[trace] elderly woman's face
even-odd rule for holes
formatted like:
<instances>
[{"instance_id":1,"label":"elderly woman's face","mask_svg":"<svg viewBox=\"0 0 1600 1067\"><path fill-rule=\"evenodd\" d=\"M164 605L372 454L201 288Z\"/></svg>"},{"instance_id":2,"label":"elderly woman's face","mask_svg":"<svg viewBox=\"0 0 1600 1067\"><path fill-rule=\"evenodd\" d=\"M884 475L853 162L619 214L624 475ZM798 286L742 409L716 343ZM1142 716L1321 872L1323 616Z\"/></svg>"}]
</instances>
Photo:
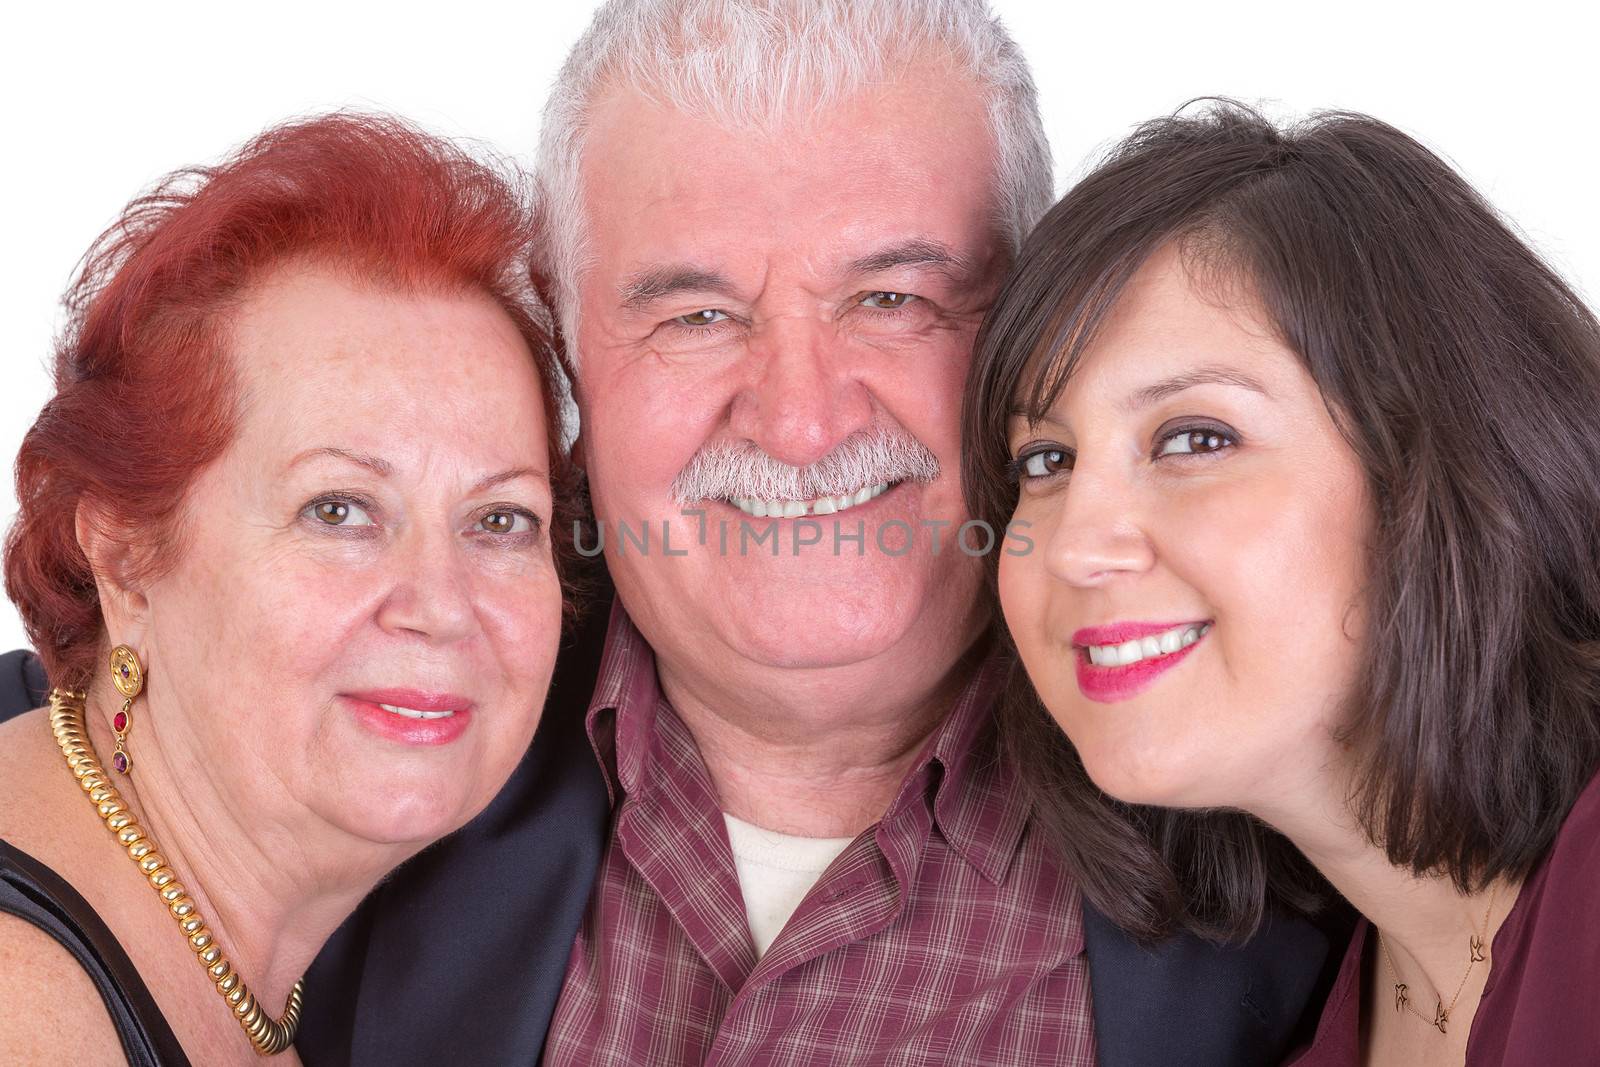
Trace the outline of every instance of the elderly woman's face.
<instances>
[{"instance_id":1,"label":"elderly woman's face","mask_svg":"<svg viewBox=\"0 0 1600 1067\"><path fill-rule=\"evenodd\" d=\"M509 318L483 294L408 294L354 284L326 268L280 269L251 290L230 327L243 400L236 437L224 456L204 470L185 497L185 542L177 566L149 587L141 650L149 661L151 710L134 729L157 733L175 770L196 775L194 789L217 789L254 803L250 817L270 822L296 804L345 831L376 842L422 842L444 835L481 809L508 777L532 736L546 695L559 636L561 599L548 530L552 507L541 386L529 352Z\"/></svg>"},{"instance_id":2,"label":"elderly woman's face","mask_svg":"<svg viewBox=\"0 0 1600 1067\"><path fill-rule=\"evenodd\" d=\"M1001 556L1000 591L1007 624L1044 703L1075 744L1096 784L1123 800L1163 805L1269 807L1329 760L1337 708L1354 678L1362 620L1359 603L1371 517L1362 471L1301 362L1260 319L1248 297L1196 290L1174 249L1156 254L1136 276L1050 413L1038 425L1014 418L1009 430L1011 453L1021 461L1021 486L1015 520L1031 523L1032 553Z\"/></svg>"}]
</instances>

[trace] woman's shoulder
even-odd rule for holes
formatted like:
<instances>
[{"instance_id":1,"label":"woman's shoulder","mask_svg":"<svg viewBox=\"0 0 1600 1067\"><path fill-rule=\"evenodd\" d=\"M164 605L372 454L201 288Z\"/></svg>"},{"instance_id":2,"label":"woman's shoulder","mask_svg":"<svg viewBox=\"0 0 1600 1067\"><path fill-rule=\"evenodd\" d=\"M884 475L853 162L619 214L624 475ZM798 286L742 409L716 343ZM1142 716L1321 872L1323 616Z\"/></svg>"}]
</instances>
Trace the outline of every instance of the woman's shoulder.
<instances>
[{"instance_id":1,"label":"woman's shoulder","mask_svg":"<svg viewBox=\"0 0 1600 1067\"><path fill-rule=\"evenodd\" d=\"M1596 773L1582 793L1564 821L1549 853L1528 883L1535 893L1530 908L1530 923L1551 922L1584 934L1577 945L1586 946L1594 961L1600 962L1600 923L1595 922L1594 888L1600 884L1600 773ZM1600 986L1600 967L1591 972L1592 980Z\"/></svg>"},{"instance_id":2,"label":"woman's shoulder","mask_svg":"<svg viewBox=\"0 0 1600 1067\"><path fill-rule=\"evenodd\" d=\"M1600 875L1600 773L1597 773L1582 792L1559 833L1552 855L1552 861L1589 875Z\"/></svg>"},{"instance_id":3,"label":"woman's shoulder","mask_svg":"<svg viewBox=\"0 0 1600 1067\"><path fill-rule=\"evenodd\" d=\"M40 797L52 797L70 778L59 750L50 733L45 709L34 709L0 722L0 838L31 854L38 854L38 848L52 840L56 831L57 805L51 802L40 804Z\"/></svg>"},{"instance_id":4,"label":"woman's shoulder","mask_svg":"<svg viewBox=\"0 0 1600 1067\"><path fill-rule=\"evenodd\" d=\"M0 1063L35 1063L58 1062L83 1063L116 1062L124 1053L121 1039L95 983L67 947L36 924L0 908L0 1021Z\"/></svg>"},{"instance_id":5,"label":"woman's shoulder","mask_svg":"<svg viewBox=\"0 0 1600 1067\"><path fill-rule=\"evenodd\" d=\"M1549 853L1524 884L1513 909L1490 944L1491 971L1473 1028L1472 1062L1496 1062L1510 1050L1518 1050L1518 1062L1581 1063L1600 1043L1600 1017L1592 1009L1600 999L1600 923L1595 922L1594 886L1600 883L1600 778L1593 778L1569 813Z\"/></svg>"},{"instance_id":6,"label":"woman's shoulder","mask_svg":"<svg viewBox=\"0 0 1600 1067\"><path fill-rule=\"evenodd\" d=\"M71 1056L70 1062L98 1062L123 1057L135 1067L187 1067L188 1061L126 953L87 901L52 869L6 840L0 838L0 1021L0 1063L44 1063L48 1057Z\"/></svg>"},{"instance_id":7,"label":"woman's shoulder","mask_svg":"<svg viewBox=\"0 0 1600 1067\"><path fill-rule=\"evenodd\" d=\"M1600 986L1600 923L1594 922L1594 887L1600 883L1600 773L1587 784L1565 819L1548 853L1525 882L1512 912L1501 930L1509 947L1515 946L1519 952L1555 956L1576 956L1595 966L1588 974L1592 984Z\"/></svg>"}]
</instances>

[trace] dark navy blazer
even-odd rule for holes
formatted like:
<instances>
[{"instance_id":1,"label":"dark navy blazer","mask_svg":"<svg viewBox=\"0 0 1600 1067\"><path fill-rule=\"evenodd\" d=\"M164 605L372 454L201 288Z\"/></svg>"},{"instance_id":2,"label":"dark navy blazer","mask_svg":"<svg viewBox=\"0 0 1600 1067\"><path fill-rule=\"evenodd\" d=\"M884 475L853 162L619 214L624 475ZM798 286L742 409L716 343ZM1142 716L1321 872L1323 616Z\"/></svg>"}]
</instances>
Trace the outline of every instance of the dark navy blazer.
<instances>
[{"instance_id":1,"label":"dark navy blazer","mask_svg":"<svg viewBox=\"0 0 1600 1067\"><path fill-rule=\"evenodd\" d=\"M536 1066L609 825L606 790L583 727L609 614L603 597L564 645L540 729L522 763L489 808L459 832L422 852L387 878L330 940L307 974L304 1019L296 1046L307 1067L461 1064L475 1067ZM1279 1064L1292 1044L1308 1035L1337 961L1322 931L1300 919L1276 920L1244 947L1222 949L1185 936L1152 951L1137 946L1099 914L1085 908L1085 937L1101 1067L1249 1067ZM36 657L24 651L0 655L0 720L42 704L46 683Z\"/></svg>"}]
</instances>

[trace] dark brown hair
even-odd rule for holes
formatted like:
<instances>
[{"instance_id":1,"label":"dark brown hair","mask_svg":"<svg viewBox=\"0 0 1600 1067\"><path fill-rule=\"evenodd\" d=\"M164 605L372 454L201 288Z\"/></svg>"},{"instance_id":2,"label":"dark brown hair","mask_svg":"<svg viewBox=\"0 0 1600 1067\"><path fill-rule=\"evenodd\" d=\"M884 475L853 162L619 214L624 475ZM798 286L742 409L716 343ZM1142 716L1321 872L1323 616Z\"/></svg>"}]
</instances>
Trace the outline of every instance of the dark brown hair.
<instances>
[{"instance_id":1,"label":"dark brown hair","mask_svg":"<svg viewBox=\"0 0 1600 1067\"><path fill-rule=\"evenodd\" d=\"M1156 249L1175 241L1186 257L1244 280L1286 345L1300 356L1363 468L1376 519L1368 550L1366 664L1342 734L1360 762L1350 807L1393 863L1474 889L1499 876L1524 876L1540 860L1600 759L1600 326L1578 297L1444 161L1397 129L1364 115L1329 112L1285 129L1230 101L1144 124L1059 202L1030 236L979 337L963 412L965 488L972 514L1000 528L1014 511L1018 486L1007 476L1009 411L1047 412L1127 282ZM1098 790L1018 669L1002 717L1009 751L1026 771L1043 824L1070 859L1092 904L1137 936L1153 939L1179 927L1220 939L1250 933L1273 902L1312 909L1323 883L1281 836L1243 813L1162 810L1119 803Z\"/></svg>"},{"instance_id":2,"label":"dark brown hair","mask_svg":"<svg viewBox=\"0 0 1600 1067\"><path fill-rule=\"evenodd\" d=\"M513 168L482 159L394 117L345 112L290 122L266 130L217 166L178 171L129 206L90 251L65 299L69 319L53 361L55 391L24 438L15 466L19 515L5 542L5 584L52 679L68 686L89 676L105 634L95 579L74 531L78 504L87 497L102 505L120 535L157 549L144 569L158 574L183 545L174 525L184 493L196 475L228 447L239 413L227 342L227 314L242 292L276 264L299 258L342 268L356 278L402 291L484 292L508 315L529 348L542 384L555 513L549 527L557 568L570 581L572 518L582 509L563 444L563 379L558 369L549 317L528 276L529 250L540 240L524 180ZM564 585L570 615L573 589Z\"/></svg>"}]
</instances>

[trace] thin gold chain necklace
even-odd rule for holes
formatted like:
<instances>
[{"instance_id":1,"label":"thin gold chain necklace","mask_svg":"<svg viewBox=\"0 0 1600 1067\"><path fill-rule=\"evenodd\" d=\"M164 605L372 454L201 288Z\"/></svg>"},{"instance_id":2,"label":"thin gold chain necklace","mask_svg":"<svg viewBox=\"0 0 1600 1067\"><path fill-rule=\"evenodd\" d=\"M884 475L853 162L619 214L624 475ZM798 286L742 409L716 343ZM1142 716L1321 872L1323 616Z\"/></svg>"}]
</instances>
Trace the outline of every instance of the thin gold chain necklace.
<instances>
[{"instance_id":1,"label":"thin gold chain necklace","mask_svg":"<svg viewBox=\"0 0 1600 1067\"><path fill-rule=\"evenodd\" d=\"M1469 941L1469 964L1448 1006L1443 1003L1442 998L1437 1000L1435 1016L1431 1019L1413 1006L1407 993L1408 985L1400 980L1382 933L1378 931L1379 946L1394 984L1396 1011L1407 1010L1443 1033L1447 1033L1447 1024L1468 979L1477 963L1486 959L1489 920L1498 886L1491 893L1482 924L1482 933L1474 932Z\"/></svg>"},{"instance_id":2,"label":"thin gold chain necklace","mask_svg":"<svg viewBox=\"0 0 1600 1067\"><path fill-rule=\"evenodd\" d=\"M176 921L198 959L260 1055L276 1055L292 1046L302 1011L303 979L294 984L281 1019L271 1019L227 960L189 896L146 831L140 827L98 760L84 724L85 693L55 688L49 698L51 728L67 764L109 830L139 868Z\"/></svg>"}]
</instances>

